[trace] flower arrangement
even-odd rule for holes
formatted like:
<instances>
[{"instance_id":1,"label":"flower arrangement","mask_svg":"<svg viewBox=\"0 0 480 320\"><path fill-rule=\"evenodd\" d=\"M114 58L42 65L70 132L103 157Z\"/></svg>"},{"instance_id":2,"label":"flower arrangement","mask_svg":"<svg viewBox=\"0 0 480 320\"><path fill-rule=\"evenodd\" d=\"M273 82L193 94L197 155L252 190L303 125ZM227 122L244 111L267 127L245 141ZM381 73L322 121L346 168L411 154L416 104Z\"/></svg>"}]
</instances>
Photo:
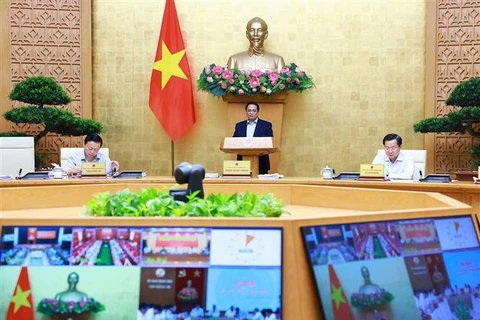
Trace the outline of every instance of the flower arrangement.
<instances>
[{"instance_id":1,"label":"flower arrangement","mask_svg":"<svg viewBox=\"0 0 480 320\"><path fill-rule=\"evenodd\" d=\"M97 301L92 298L88 298L87 300L78 302L72 301L67 302L61 301L54 299L44 298L38 303L37 307L37 311L48 316L59 315L78 315L88 313L94 313L103 311L105 309L104 305Z\"/></svg>"},{"instance_id":2,"label":"flower arrangement","mask_svg":"<svg viewBox=\"0 0 480 320\"><path fill-rule=\"evenodd\" d=\"M179 300L186 301L193 301L198 300L198 294L196 290L197 289L191 288L186 287L184 288L178 292L177 297Z\"/></svg>"},{"instance_id":3,"label":"flower arrangement","mask_svg":"<svg viewBox=\"0 0 480 320\"><path fill-rule=\"evenodd\" d=\"M382 289L374 293L369 294L359 293L353 293L350 299L351 305L355 307L363 310L368 311L376 309L380 309L383 304L388 303L394 299L394 295Z\"/></svg>"},{"instance_id":4,"label":"flower arrangement","mask_svg":"<svg viewBox=\"0 0 480 320\"><path fill-rule=\"evenodd\" d=\"M292 90L298 92L314 87L315 85L310 77L295 64L292 63L287 65L279 71L265 71L255 70L251 71L245 70L232 69L218 65L212 64L205 67L197 80L198 90L206 91L218 97L223 96L228 93L239 96L245 95L248 96L253 96L257 94L268 96L276 92Z\"/></svg>"}]
</instances>

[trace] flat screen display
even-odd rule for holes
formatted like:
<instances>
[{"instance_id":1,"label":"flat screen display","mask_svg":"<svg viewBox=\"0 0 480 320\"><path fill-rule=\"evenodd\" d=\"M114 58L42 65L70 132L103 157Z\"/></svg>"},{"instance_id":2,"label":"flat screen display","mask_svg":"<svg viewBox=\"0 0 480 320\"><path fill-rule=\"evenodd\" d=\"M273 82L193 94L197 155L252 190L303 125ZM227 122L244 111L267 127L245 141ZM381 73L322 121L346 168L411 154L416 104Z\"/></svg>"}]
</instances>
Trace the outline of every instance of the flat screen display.
<instances>
[{"instance_id":1,"label":"flat screen display","mask_svg":"<svg viewBox=\"0 0 480 320\"><path fill-rule=\"evenodd\" d=\"M307 226L301 228L304 243L313 274L325 320L373 319L432 320L480 319L480 250L479 241L471 216L450 217L388 221L348 224Z\"/></svg>"},{"instance_id":2,"label":"flat screen display","mask_svg":"<svg viewBox=\"0 0 480 320\"><path fill-rule=\"evenodd\" d=\"M15 309L24 311L27 306L16 298L19 284L22 293L30 289L31 307L34 311L46 298L49 305L73 299L94 299L104 306L105 310L95 313L95 319L212 319L250 319L262 317L272 319L281 319L282 272L282 228L231 228L165 227L152 228L140 227L86 227L5 226L1 231L0 264L0 318L6 318L7 313ZM23 275L26 270L28 277L28 287ZM40 318L42 313L37 312L35 317Z\"/></svg>"}]
</instances>

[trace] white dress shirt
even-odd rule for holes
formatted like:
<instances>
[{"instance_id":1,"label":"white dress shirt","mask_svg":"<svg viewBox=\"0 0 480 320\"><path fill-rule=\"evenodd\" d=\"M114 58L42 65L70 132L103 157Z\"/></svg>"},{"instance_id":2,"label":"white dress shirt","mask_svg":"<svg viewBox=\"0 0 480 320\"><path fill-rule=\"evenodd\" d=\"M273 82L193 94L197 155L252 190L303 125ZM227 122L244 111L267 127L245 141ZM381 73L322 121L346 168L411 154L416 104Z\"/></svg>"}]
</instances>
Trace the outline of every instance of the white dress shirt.
<instances>
[{"instance_id":1,"label":"white dress shirt","mask_svg":"<svg viewBox=\"0 0 480 320\"><path fill-rule=\"evenodd\" d=\"M377 155L372 162L372 164L384 164L385 168L385 172L386 176L390 179L409 180L413 180L414 168L414 161L413 156L404 154L401 150L395 162L392 163L386 154L386 153L381 154L377 154Z\"/></svg>"},{"instance_id":2,"label":"white dress shirt","mask_svg":"<svg viewBox=\"0 0 480 320\"><path fill-rule=\"evenodd\" d=\"M82 162L88 162L85 155L85 151L82 149L69 158L67 164L62 167L62 169L67 173L71 168L76 167L82 168L81 167ZM106 164L106 172L107 174L111 173L112 169L111 162L112 164L112 162L109 157L108 157L100 151L98 151L96 158L91 162L105 162Z\"/></svg>"}]
</instances>

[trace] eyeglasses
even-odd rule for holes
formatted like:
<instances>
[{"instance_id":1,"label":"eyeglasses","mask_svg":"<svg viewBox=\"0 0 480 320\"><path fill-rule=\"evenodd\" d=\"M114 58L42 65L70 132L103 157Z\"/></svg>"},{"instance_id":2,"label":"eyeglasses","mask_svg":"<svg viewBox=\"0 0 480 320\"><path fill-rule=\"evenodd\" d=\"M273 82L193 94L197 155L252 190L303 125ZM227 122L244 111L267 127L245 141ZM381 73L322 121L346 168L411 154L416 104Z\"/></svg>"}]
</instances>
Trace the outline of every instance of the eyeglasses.
<instances>
[{"instance_id":1,"label":"eyeglasses","mask_svg":"<svg viewBox=\"0 0 480 320\"><path fill-rule=\"evenodd\" d=\"M398 148L399 147L394 146L392 147L384 147L384 150L387 151L391 151L395 152Z\"/></svg>"},{"instance_id":2,"label":"eyeglasses","mask_svg":"<svg viewBox=\"0 0 480 320\"><path fill-rule=\"evenodd\" d=\"M247 109L246 112L249 113L256 113L259 111L251 109Z\"/></svg>"}]
</instances>

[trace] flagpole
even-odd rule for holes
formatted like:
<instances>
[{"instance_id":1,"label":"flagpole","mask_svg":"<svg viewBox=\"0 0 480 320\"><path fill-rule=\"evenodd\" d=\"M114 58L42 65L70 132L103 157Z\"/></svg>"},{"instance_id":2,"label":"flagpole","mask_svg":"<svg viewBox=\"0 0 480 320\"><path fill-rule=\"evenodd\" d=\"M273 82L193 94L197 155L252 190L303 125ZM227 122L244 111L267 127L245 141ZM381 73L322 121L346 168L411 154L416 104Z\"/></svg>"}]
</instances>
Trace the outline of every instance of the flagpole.
<instances>
[{"instance_id":1,"label":"flagpole","mask_svg":"<svg viewBox=\"0 0 480 320\"><path fill-rule=\"evenodd\" d=\"M175 163L174 158L175 158L174 153L174 142L175 141L171 140L171 175L174 176L174 161Z\"/></svg>"}]
</instances>

